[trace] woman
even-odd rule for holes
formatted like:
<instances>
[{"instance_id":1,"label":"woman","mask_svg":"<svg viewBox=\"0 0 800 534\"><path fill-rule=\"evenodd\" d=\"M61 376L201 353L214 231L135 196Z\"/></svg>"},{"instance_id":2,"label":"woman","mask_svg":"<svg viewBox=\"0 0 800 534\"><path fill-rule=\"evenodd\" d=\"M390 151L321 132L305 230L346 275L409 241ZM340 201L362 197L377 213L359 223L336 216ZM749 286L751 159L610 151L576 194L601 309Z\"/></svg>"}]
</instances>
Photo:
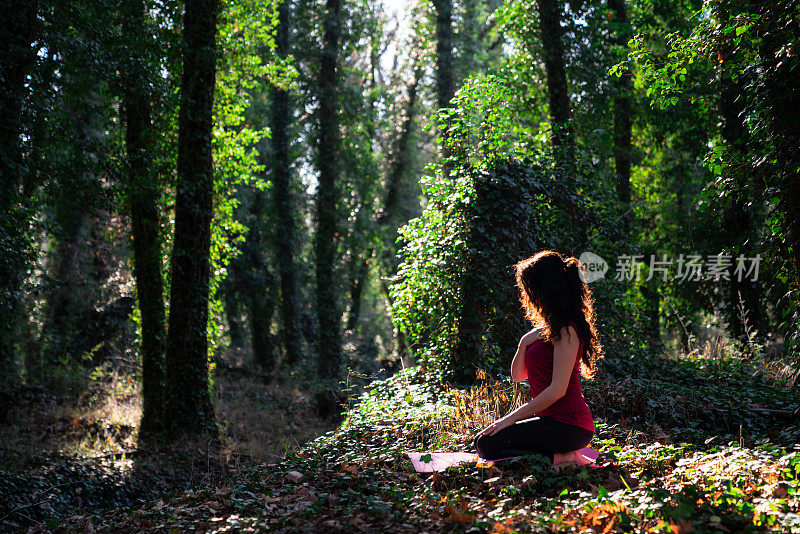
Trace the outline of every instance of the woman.
<instances>
[{"instance_id":1,"label":"woman","mask_svg":"<svg viewBox=\"0 0 800 534\"><path fill-rule=\"evenodd\" d=\"M589 379L593 376L596 362L604 356L594 325L594 314L590 289L580 276L580 261L572 256L565 260L558 252L546 250L516 264L516 281L524 311L533 328L521 338L511 365L511 375L515 382L529 380L531 400L493 423L476 435L475 446L479 455L488 460L537 453L547 456L557 469L569 465L582 465L592 462L578 451L590 443L594 430L594 422L580 389L580 374Z\"/></svg>"}]
</instances>

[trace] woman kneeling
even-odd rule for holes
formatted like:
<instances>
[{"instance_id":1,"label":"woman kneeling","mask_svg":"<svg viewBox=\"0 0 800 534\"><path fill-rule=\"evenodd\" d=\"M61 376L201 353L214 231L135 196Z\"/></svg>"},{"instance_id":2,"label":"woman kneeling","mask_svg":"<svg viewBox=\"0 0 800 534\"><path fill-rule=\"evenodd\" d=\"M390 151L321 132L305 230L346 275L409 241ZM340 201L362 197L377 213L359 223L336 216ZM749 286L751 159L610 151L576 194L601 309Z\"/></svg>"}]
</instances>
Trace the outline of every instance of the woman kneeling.
<instances>
[{"instance_id":1,"label":"woman kneeling","mask_svg":"<svg viewBox=\"0 0 800 534\"><path fill-rule=\"evenodd\" d=\"M593 419L581 391L580 377L592 378L596 363L603 355L594 324L594 314L590 289L581 276L579 259L572 257L565 260L556 251L543 251L516 264L516 279L522 305L533 328L521 338L511 365L511 375L516 383L527 379L530 387L531 400L493 423L476 435L474 444L481 458L491 460L528 454L542 454L548 457L557 469L567 465L580 465L591 463L578 451L590 443L595 429Z\"/></svg>"}]
</instances>

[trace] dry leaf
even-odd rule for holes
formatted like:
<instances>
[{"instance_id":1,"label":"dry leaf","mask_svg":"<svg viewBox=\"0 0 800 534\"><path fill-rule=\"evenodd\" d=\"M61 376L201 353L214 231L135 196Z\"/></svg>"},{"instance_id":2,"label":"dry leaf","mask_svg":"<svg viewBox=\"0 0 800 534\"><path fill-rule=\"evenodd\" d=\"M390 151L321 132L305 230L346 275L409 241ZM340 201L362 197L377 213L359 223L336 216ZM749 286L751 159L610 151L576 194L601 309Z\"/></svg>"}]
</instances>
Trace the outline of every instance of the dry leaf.
<instances>
[{"instance_id":1,"label":"dry leaf","mask_svg":"<svg viewBox=\"0 0 800 534\"><path fill-rule=\"evenodd\" d=\"M287 471L287 476L291 481L296 483L302 480L303 476L300 472L296 471L289 471L288 473Z\"/></svg>"},{"instance_id":2,"label":"dry leaf","mask_svg":"<svg viewBox=\"0 0 800 534\"><path fill-rule=\"evenodd\" d=\"M469 514L465 513L454 508L452 505L445 503L446 510L450 513L451 519L457 522L464 524L470 524L473 520L473 516Z\"/></svg>"},{"instance_id":3,"label":"dry leaf","mask_svg":"<svg viewBox=\"0 0 800 534\"><path fill-rule=\"evenodd\" d=\"M353 473L357 472L359 470L358 466L353 465L349 465L346 461L340 466L340 470L348 472Z\"/></svg>"},{"instance_id":4,"label":"dry leaf","mask_svg":"<svg viewBox=\"0 0 800 534\"><path fill-rule=\"evenodd\" d=\"M514 532L514 530L508 526L504 524L499 522L495 522L489 534L508 534Z\"/></svg>"},{"instance_id":5,"label":"dry leaf","mask_svg":"<svg viewBox=\"0 0 800 534\"><path fill-rule=\"evenodd\" d=\"M670 522L669 528L673 534L687 534L693 532L696 530L691 523L683 519L680 519L678 524Z\"/></svg>"}]
</instances>

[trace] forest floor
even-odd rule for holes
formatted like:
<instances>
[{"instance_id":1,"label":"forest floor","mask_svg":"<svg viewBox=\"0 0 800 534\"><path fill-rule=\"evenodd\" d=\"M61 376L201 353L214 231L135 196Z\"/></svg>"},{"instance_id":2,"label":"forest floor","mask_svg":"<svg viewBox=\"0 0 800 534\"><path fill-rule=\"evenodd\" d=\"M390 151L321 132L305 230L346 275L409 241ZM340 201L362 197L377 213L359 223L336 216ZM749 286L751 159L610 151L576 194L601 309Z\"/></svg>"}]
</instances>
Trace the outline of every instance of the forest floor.
<instances>
[{"instance_id":1,"label":"forest floor","mask_svg":"<svg viewBox=\"0 0 800 534\"><path fill-rule=\"evenodd\" d=\"M164 494L222 484L248 467L279 458L338 425L334 418L319 418L312 394L293 385L262 383L258 376L245 368L227 365L216 374L215 404L222 446L212 448L185 445L147 453L137 450L136 433L142 401L134 385L135 378L124 372L108 371L83 381L61 380L59 387L20 387L3 393L0 422L0 531L49 522L54 518L90 514L109 508L141 506L143 502L156 501Z\"/></svg>"},{"instance_id":2,"label":"forest floor","mask_svg":"<svg viewBox=\"0 0 800 534\"><path fill-rule=\"evenodd\" d=\"M137 532L141 531L410 532L663 532L667 533L800 532L800 388L758 374L764 366L746 359L660 358L638 359L608 357L597 379L584 383L584 393L596 419L597 433L591 445L611 461L599 469L575 468L557 472L535 455L499 464L466 463L435 474L415 473L405 451L469 451L472 435L488 421L525 399L525 388L506 381L487 380L468 391L426 382L418 366L373 384L338 427L279 458L269 459L183 490L164 494L144 505L124 506L103 512L75 514L35 526L32 530Z\"/></svg>"}]
</instances>

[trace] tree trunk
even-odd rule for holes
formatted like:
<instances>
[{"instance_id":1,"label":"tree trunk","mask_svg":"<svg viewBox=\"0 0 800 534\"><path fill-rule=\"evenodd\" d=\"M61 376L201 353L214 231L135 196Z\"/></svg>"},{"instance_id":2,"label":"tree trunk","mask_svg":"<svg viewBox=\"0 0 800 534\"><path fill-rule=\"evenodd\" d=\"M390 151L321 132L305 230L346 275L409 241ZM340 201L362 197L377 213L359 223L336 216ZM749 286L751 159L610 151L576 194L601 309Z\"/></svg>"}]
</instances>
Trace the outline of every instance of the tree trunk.
<instances>
[{"instance_id":1,"label":"tree trunk","mask_svg":"<svg viewBox=\"0 0 800 534\"><path fill-rule=\"evenodd\" d=\"M363 291L363 287L369 272L369 262L372 250L371 246L359 263L357 272L352 276L351 281L350 293L351 307L348 315L347 328L350 332L355 330L360 316L361 308L361 298Z\"/></svg>"},{"instance_id":2,"label":"tree trunk","mask_svg":"<svg viewBox=\"0 0 800 534\"><path fill-rule=\"evenodd\" d=\"M366 174L362 179L358 188L359 202L351 234L355 236L368 235L364 251L359 250L360 244L357 239L352 239L348 272L350 280L350 305L346 329L351 332L355 332L361 313L361 297L369 272L370 261L374 249L368 228L373 221L367 206L372 205L368 197L371 183L378 180L378 172L375 152L370 148L367 158ZM366 139L373 140L376 132L377 84L376 80L377 70L379 66L379 30L377 26L370 28L370 45L369 97L367 105L367 115L364 126L366 133ZM378 16L373 13L373 18Z\"/></svg>"},{"instance_id":3,"label":"tree trunk","mask_svg":"<svg viewBox=\"0 0 800 534\"><path fill-rule=\"evenodd\" d=\"M254 361L264 374L266 383L272 381L275 375L276 357L274 344L270 331L275 309L275 303L271 296L274 292L276 284L275 280L269 272L263 260L259 255L255 262L249 266L253 270L254 280L249 284L248 315Z\"/></svg>"},{"instance_id":4,"label":"tree trunk","mask_svg":"<svg viewBox=\"0 0 800 534\"><path fill-rule=\"evenodd\" d=\"M658 289L659 283L658 274L654 274L650 281L642 280L639 289L645 301L645 314L648 320L648 332L650 339L650 349L652 354L658 354L661 349L660 318L660 295ZM643 253L643 260L649 264L651 255L654 255L657 261L659 258L655 250L645 250Z\"/></svg>"},{"instance_id":5,"label":"tree trunk","mask_svg":"<svg viewBox=\"0 0 800 534\"><path fill-rule=\"evenodd\" d=\"M562 38L562 30L560 22L560 9L558 0L537 0L538 11L539 15L542 47L548 86L548 95L550 114L553 132L551 139L557 161L571 167L574 163L574 144L572 136L571 116Z\"/></svg>"},{"instance_id":6,"label":"tree trunk","mask_svg":"<svg viewBox=\"0 0 800 534\"><path fill-rule=\"evenodd\" d=\"M275 87L272 91L272 114L270 127L272 139L272 197L277 218L277 255L280 281L281 299L281 310L283 325L282 334L286 363L293 364L298 360L300 353L300 323L295 261L295 233L294 212L291 182L289 128L291 118L291 103L287 90ZM276 54L283 59L289 52L289 0L284 0L279 3L278 12L279 18L276 37Z\"/></svg>"},{"instance_id":7,"label":"tree trunk","mask_svg":"<svg viewBox=\"0 0 800 534\"><path fill-rule=\"evenodd\" d=\"M39 370L43 379L48 372L47 365L68 361L83 365L90 364L83 341L91 329L88 320L99 303L101 288L109 273L104 267L100 245L105 213L99 200L102 195L101 168L98 162L103 160L107 137L104 110L101 103L102 80L79 75L77 65L83 58L70 55L65 60L62 106L72 134L67 136L68 147L65 162L56 166L55 181L59 188L71 194L53 197L51 212L54 216L52 232L56 239L55 253L50 256L47 272L48 286L46 293L46 318L42 329L43 347Z\"/></svg>"},{"instance_id":8,"label":"tree trunk","mask_svg":"<svg viewBox=\"0 0 800 534\"><path fill-rule=\"evenodd\" d=\"M434 0L433 2L436 18L436 66L437 104L439 110L449 107L454 94L453 49L453 32L452 13L453 9L452 0ZM448 124L443 124L440 128L444 140L443 144L442 157L445 161L443 165L443 175L446 180L450 177L452 170L452 165L446 161L452 154L448 147L447 134Z\"/></svg>"},{"instance_id":9,"label":"tree trunk","mask_svg":"<svg viewBox=\"0 0 800 534\"><path fill-rule=\"evenodd\" d=\"M38 16L39 1L33 1L15 3L15 8L6 12L0 27L0 106L2 116L0 123L0 247L6 260L0 263L0 384L14 382L16 375L15 333L24 276L29 260L27 252L26 234L29 218L29 210L23 208L21 191L26 173L20 140L23 129L23 104L26 98L26 78L37 57L32 46L39 27Z\"/></svg>"},{"instance_id":10,"label":"tree trunk","mask_svg":"<svg viewBox=\"0 0 800 534\"><path fill-rule=\"evenodd\" d=\"M626 230L629 230L632 215L629 211L631 199L630 188L631 160L631 132L632 112L631 97L633 89L631 74L625 69L620 77L612 76L613 94L614 126L614 142L613 151L617 181L617 196L624 218ZM628 53L627 43L631 36L631 26L628 19L625 0L609 0L608 6L613 11L614 17L611 23L611 44L617 58L624 59Z\"/></svg>"},{"instance_id":11,"label":"tree trunk","mask_svg":"<svg viewBox=\"0 0 800 534\"><path fill-rule=\"evenodd\" d=\"M747 205L752 189L745 169L748 161L748 132L745 120L745 90L741 79L734 81L730 69L737 64L734 60L735 46L731 41L732 37L721 35L719 39L719 56L723 60L720 66L720 87L719 114L722 121L721 135L732 156L728 167L734 175L732 182L736 185L730 193L732 200L731 209L726 212L723 218L723 227L729 240L738 254L750 257L752 249L749 243L753 233L750 212ZM732 272L728 284L728 307L727 311L732 334L742 341L749 340L748 331L761 331L761 310L758 281L738 280ZM718 7L718 14L720 21L727 21L728 12L724 4L720 3ZM736 263L734 258L733 267Z\"/></svg>"},{"instance_id":12,"label":"tree trunk","mask_svg":"<svg viewBox=\"0 0 800 534\"><path fill-rule=\"evenodd\" d=\"M251 225L244 242L242 255L235 260L235 272L240 294L247 306L254 362L263 372L267 383L274 378L276 360L275 349L270 331L275 309L274 296L276 292L276 281L268 267L263 255L264 241L262 231L262 223L266 204L263 191L254 190L254 198L250 207Z\"/></svg>"},{"instance_id":13,"label":"tree trunk","mask_svg":"<svg viewBox=\"0 0 800 534\"><path fill-rule=\"evenodd\" d=\"M339 150L337 106L338 102L336 73L340 27L340 0L327 0L324 21L324 47L321 60L319 85L320 91L319 116L320 131L319 135L318 158L320 175L317 196L317 227L315 236L316 266L316 302L320 333L318 337L319 345L318 371L320 376L335 381L340 375L341 349L340 317L336 296L336 284L334 278L334 265L336 261L337 233L336 209L337 205L337 159Z\"/></svg>"},{"instance_id":14,"label":"tree trunk","mask_svg":"<svg viewBox=\"0 0 800 534\"><path fill-rule=\"evenodd\" d=\"M483 41L481 33L479 30L479 22L478 17L482 1L474 0L464 0L462 7L462 20L461 55L459 79L463 80L478 71L480 57L483 47Z\"/></svg>"},{"instance_id":15,"label":"tree trunk","mask_svg":"<svg viewBox=\"0 0 800 534\"><path fill-rule=\"evenodd\" d=\"M219 6L218 0L187 0L185 5L184 26L184 56L179 117L178 150L174 241L171 263L170 311L166 358L166 377L169 390L164 419L170 423L170 435L211 433L216 436L216 421L209 391L207 331L208 313L210 232L213 187L212 116L216 63L216 25Z\"/></svg>"},{"instance_id":16,"label":"tree trunk","mask_svg":"<svg viewBox=\"0 0 800 534\"><path fill-rule=\"evenodd\" d=\"M240 313L240 307L237 293L238 285L236 269L231 265L223 282L220 288L222 292L226 318L228 324L231 343L231 348L236 349L241 349L244 345L243 322ZM232 264L236 261L233 259Z\"/></svg>"},{"instance_id":17,"label":"tree trunk","mask_svg":"<svg viewBox=\"0 0 800 534\"><path fill-rule=\"evenodd\" d=\"M558 0L537 0L542 48L548 87L549 110L553 132L551 138L555 163L567 179L573 179L575 166L575 145L573 133L562 38L562 30L560 22L560 9ZM577 244L568 253L577 255L587 243L587 223L574 205L568 207L571 219L576 223Z\"/></svg>"},{"instance_id":18,"label":"tree trunk","mask_svg":"<svg viewBox=\"0 0 800 534\"><path fill-rule=\"evenodd\" d=\"M437 94L437 104L439 109L448 107L454 94L453 49L452 6L452 0L433 0L436 18L436 72Z\"/></svg>"},{"instance_id":19,"label":"tree trunk","mask_svg":"<svg viewBox=\"0 0 800 534\"><path fill-rule=\"evenodd\" d=\"M763 36L759 53L763 64L765 94L770 117L770 126L775 154L777 158L778 186L781 198L778 207L784 215L786 224L786 238L784 248L787 252L786 260L793 266L794 272L790 276L794 290L800 294L800 150L800 123L797 119L796 110L800 108L800 80L797 76L800 60L796 52L790 53L792 47L785 47L786 43L796 42L800 35L797 18L791 16L793 3L770 0L759 4L759 23ZM792 305L798 305L796 300Z\"/></svg>"},{"instance_id":20,"label":"tree trunk","mask_svg":"<svg viewBox=\"0 0 800 534\"><path fill-rule=\"evenodd\" d=\"M142 390L143 408L139 434L158 434L162 428L161 410L164 404L164 378L165 310L163 298L163 279L161 269L161 245L159 237L160 224L158 206L159 192L158 183L148 165L155 151L152 129L150 96L148 86L149 73L140 67L145 64L142 57L134 56L129 59L125 75L126 85L123 104L123 111L126 130L126 145L128 169L127 197L132 226L133 252L133 271L141 317L141 330ZM128 8L123 23L123 30L135 50L144 45L147 38L144 25L145 3L140 0L135 0L123 4Z\"/></svg>"}]
</instances>

